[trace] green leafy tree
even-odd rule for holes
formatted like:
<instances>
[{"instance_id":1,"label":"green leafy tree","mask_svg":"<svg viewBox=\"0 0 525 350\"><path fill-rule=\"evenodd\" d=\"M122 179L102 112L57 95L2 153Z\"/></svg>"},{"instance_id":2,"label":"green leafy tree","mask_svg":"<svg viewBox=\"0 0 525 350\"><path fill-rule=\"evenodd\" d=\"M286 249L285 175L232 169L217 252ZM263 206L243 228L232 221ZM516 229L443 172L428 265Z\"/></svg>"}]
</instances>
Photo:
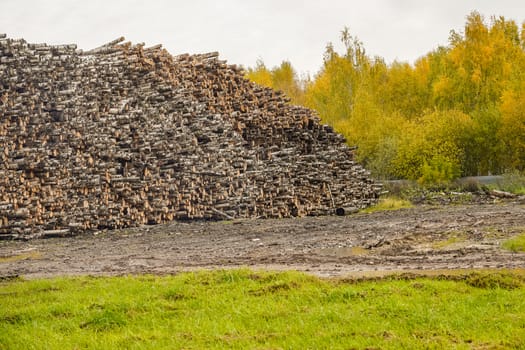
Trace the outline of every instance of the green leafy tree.
<instances>
[{"instance_id":1,"label":"green leafy tree","mask_svg":"<svg viewBox=\"0 0 525 350\"><path fill-rule=\"evenodd\" d=\"M285 62L269 71L261 61L247 74L251 79L263 85L282 90L291 97L293 102L303 104L316 110L324 123L330 124L347 138L349 144L357 147L357 158L379 178L404 178L418 180L423 183L441 183L459 176L494 174L516 170L525 171L525 59L525 23L519 27L514 21L492 16L489 21L476 11L468 15L462 32L451 31L448 45L439 47L422 57L413 64L394 62L388 65L380 57L370 58L366 53L363 43L344 27L340 39L344 46L344 52L337 52L332 44L327 45L321 70L310 80L299 80L290 62Z\"/></svg>"},{"instance_id":2,"label":"green leafy tree","mask_svg":"<svg viewBox=\"0 0 525 350\"><path fill-rule=\"evenodd\" d=\"M425 115L419 119L408 123L408 129L400 137L397 155L393 162L396 177L417 180L423 178L422 182L428 183L431 178L437 179L441 182L451 180L461 175L464 170L462 166L467 151L469 136L468 132L472 127L472 121L469 116L459 111L450 111L442 112L437 111Z\"/></svg>"},{"instance_id":3,"label":"green leafy tree","mask_svg":"<svg viewBox=\"0 0 525 350\"><path fill-rule=\"evenodd\" d=\"M500 110L502 115L501 122L501 128L496 136L501 142L502 151L501 154L503 158L502 161L505 167L505 171L509 172L513 170L525 171L525 89L516 92L510 91L503 95Z\"/></svg>"}]
</instances>

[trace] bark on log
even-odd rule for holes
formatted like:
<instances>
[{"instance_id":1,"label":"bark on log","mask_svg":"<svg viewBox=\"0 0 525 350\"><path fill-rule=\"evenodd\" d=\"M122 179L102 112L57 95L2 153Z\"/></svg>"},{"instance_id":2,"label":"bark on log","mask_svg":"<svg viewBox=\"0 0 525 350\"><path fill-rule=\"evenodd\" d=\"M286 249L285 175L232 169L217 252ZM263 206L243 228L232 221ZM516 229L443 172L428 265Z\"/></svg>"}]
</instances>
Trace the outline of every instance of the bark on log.
<instances>
[{"instance_id":1,"label":"bark on log","mask_svg":"<svg viewBox=\"0 0 525 350\"><path fill-rule=\"evenodd\" d=\"M160 47L144 48L144 44L132 45L122 38L83 53L73 45L33 44L0 36L0 110L0 237L26 237L42 234L50 235L71 234L88 230L124 227L165 222L176 219L203 219L262 218L333 214L339 208L345 213L374 203L381 189L353 159L353 150L346 145L343 137L321 123L313 111L292 105L283 94L247 81L241 69L219 60L218 53L172 56Z\"/></svg>"}]
</instances>

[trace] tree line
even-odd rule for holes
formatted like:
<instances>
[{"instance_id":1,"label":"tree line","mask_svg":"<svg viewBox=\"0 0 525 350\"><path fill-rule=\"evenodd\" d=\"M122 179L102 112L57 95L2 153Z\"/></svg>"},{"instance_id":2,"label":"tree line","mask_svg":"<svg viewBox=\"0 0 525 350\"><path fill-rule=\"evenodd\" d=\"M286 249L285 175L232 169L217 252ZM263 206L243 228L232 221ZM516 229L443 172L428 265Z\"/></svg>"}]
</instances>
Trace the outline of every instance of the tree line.
<instances>
[{"instance_id":1,"label":"tree line","mask_svg":"<svg viewBox=\"0 0 525 350\"><path fill-rule=\"evenodd\" d=\"M261 61L247 71L248 78L260 84L283 91L296 103L316 110L324 123L330 124L347 138L348 143L358 147L357 157L376 177L384 179L400 178L418 180L423 183L445 182L461 176L476 176L525 170L525 23L519 27L515 21L493 16L487 21L479 12L473 12L467 17L463 32L451 31L448 45L439 47L411 64L397 61L387 65L382 57L369 57L361 41L344 28L341 35L345 50L338 53L330 43L326 47L323 66L313 78L300 79L290 62L284 61L280 66L269 69Z\"/></svg>"}]
</instances>

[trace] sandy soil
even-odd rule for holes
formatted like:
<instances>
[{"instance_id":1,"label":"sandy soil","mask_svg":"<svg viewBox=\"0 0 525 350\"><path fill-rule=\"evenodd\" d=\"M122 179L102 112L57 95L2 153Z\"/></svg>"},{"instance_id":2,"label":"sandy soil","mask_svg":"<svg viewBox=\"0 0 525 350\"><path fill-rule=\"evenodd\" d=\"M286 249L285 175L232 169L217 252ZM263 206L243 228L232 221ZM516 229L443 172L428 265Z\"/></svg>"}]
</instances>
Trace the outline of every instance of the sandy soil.
<instances>
[{"instance_id":1,"label":"sandy soil","mask_svg":"<svg viewBox=\"0 0 525 350\"><path fill-rule=\"evenodd\" d=\"M18 275L30 278L83 274L94 275L116 275L145 273L162 274L199 269L246 267L276 270L291 269L305 271L321 276L343 276L363 274L386 273L392 271L457 269L468 268L525 268L525 253L512 253L501 249L501 242L525 231L525 204L510 201L505 203L436 206L420 205L415 208L369 214L356 214L344 217L315 217L275 220L251 220L220 222L175 223L82 235L78 237L38 239L27 241L0 241L0 279Z\"/></svg>"}]
</instances>

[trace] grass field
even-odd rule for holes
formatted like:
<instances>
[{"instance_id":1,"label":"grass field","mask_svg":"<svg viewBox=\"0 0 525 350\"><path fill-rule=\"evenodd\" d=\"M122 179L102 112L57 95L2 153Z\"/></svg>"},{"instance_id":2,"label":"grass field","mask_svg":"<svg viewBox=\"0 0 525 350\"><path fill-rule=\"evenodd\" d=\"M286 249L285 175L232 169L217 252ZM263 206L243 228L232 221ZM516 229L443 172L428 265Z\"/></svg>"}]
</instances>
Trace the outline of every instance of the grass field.
<instances>
[{"instance_id":1,"label":"grass field","mask_svg":"<svg viewBox=\"0 0 525 350\"><path fill-rule=\"evenodd\" d=\"M524 232L519 235L512 238L502 243L503 248L509 250L513 252L525 252L525 232Z\"/></svg>"},{"instance_id":2,"label":"grass field","mask_svg":"<svg viewBox=\"0 0 525 350\"><path fill-rule=\"evenodd\" d=\"M523 348L525 343L525 291L523 274L500 273L496 274L478 273L447 278L390 278L375 280L326 280L295 272L274 273L243 270L185 273L173 276L85 277L27 281L15 280L0 282L0 349L208 349L212 348L255 349L420 349L432 348L483 349Z\"/></svg>"},{"instance_id":3,"label":"grass field","mask_svg":"<svg viewBox=\"0 0 525 350\"><path fill-rule=\"evenodd\" d=\"M409 200L399 198L395 196L387 196L379 199L378 203L375 205L362 210L362 212L367 213L371 213L381 211L396 210L413 207L413 205Z\"/></svg>"}]
</instances>

